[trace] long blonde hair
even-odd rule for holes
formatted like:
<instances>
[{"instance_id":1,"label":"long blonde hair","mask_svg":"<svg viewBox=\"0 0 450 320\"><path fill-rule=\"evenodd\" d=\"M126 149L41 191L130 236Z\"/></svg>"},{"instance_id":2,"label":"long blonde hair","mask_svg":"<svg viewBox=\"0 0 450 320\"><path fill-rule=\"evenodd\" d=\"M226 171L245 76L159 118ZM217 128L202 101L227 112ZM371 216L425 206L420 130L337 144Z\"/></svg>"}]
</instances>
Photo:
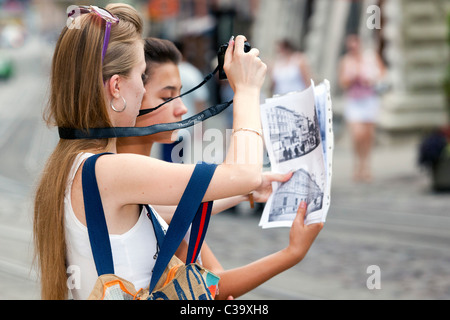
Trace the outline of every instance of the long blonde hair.
<instances>
[{"instance_id":1,"label":"long blonde hair","mask_svg":"<svg viewBox=\"0 0 450 320\"><path fill-rule=\"evenodd\" d=\"M142 48L142 21L135 9L125 4L110 4L105 8L120 19L118 24L112 26L108 49L102 64L101 57L105 27L105 21L92 13L79 16L78 28L71 29L64 27L56 45L52 64L49 101L44 117L48 124L60 127L83 129L112 126L108 116L106 99L103 87L106 80L116 74L126 77L138 62L137 48ZM69 171L77 154L84 151L103 152L114 141L109 139L87 140L60 140L47 162L36 190L34 209L34 232L35 252L40 274L42 299L66 299L68 291L65 259L66 255L64 224L64 198Z\"/></svg>"}]
</instances>

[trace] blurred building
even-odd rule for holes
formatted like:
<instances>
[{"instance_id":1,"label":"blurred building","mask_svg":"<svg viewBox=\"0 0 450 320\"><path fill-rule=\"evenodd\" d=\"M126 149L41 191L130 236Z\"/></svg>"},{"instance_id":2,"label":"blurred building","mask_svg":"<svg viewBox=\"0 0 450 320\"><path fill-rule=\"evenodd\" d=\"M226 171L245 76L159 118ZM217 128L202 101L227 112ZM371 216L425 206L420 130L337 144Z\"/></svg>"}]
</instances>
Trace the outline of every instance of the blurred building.
<instances>
[{"instance_id":1,"label":"blurred building","mask_svg":"<svg viewBox=\"0 0 450 320\"><path fill-rule=\"evenodd\" d=\"M179 42L184 58L198 69L205 75L215 69L217 65L217 51L222 44L227 43L232 35L245 34L250 38L251 30L257 11L259 0L146 0L147 12L143 12L148 21L148 30L145 35L167 39ZM210 103L217 103L228 99L227 94L229 87L222 81L220 82L208 82L207 87L210 92Z\"/></svg>"},{"instance_id":2,"label":"blurred building","mask_svg":"<svg viewBox=\"0 0 450 320\"><path fill-rule=\"evenodd\" d=\"M257 9L260 0L249 0L245 1L233 0L148 0L148 16L150 23L149 35L182 42L186 58L198 68L203 71L210 72L212 62L216 57L217 50L220 45L227 42L232 35L243 34L249 35Z\"/></svg>"},{"instance_id":3,"label":"blurred building","mask_svg":"<svg viewBox=\"0 0 450 320\"><path fill-rule=\"evenodd\" d=\"M335 98L340 93L337 84L337 68L339 60L344 51L345 38L348 34L358 32L365 46L377 50L381 55L388 68L387 80L390 90L383 96L379 127L388 132L403 132L436 127L444 124L447 118L445 111L445 98L443 88L445 68L449 61L449 51L446 42L448 31L446 27L446 16L450 11L450 0L302 0L286 0L280 1L260 0L259 9L253 29L254 42L269 58L273 58L276 41L283 37L289 39L307 54L316 82L326 78L330 80ZM379 13L379 26L373 25L373 15ZM337 103L335 111L341 111ZM374 4L379 11L372 10Z\"/></svg>"},{"instance_id":4,"label":"blurred building","mask_svg":"<svg viewBox=\"0 0 450 320\"><path fill-rule=\"evenodd\" d=\"M446 41L449 31L446 26L446 17L450 12L450 0L419 1L415 0L386 0L383 9L385 13L385 20L383 36L385 42L383 54L390 67L392 90L384 97L381 123L384 128L391 130L414 129L435 127L445 124L447 117L445 111L445 96L443 88L446 67L449 62L449 48Z\"/></svg>"},{"instance_id":5,"label":"blurred building","mask_svg":"<svg viewBox=\"0 0 450 320\"><path fill-rule=\"evenodd\" d=\"M390 132L407 131L440 126L447 120L443 84L445 68L449 61L449 51L447 43L446 14L450 13L450 0L243 0L129 0L142 14L146 21L145 35L159 37L183 42L186 58L205 74L214 69L217 63L216 56L218 47L229 40L231 35L245 34L253 46L260 49L262 59L270 65L274 58L277 41L287 38L306 54L316 83L326 78L330 80L334 101L339 102L340 91L337 82L338 63L345 49L345 39L348 34L358 32L365 46L373 48L379 52L387 65L389 90L383 97L380 127ZM67 0L37 0L24 2L33 5L40 14L40 28L48 33L59 32L66 18L64 10L71 2ZM374 13L369 9L373 6L379 8L379 25L372 29L369 23ZM338 114L341 110L339 103L335 103L333 108ZM24 1L2 0L0 3L20 3ZM105 5L108 1L91 1L98 5ZM55 11L62 14L48 14ZM221 99L217 93L217 100Z\"/></svg>"}]
</instances>

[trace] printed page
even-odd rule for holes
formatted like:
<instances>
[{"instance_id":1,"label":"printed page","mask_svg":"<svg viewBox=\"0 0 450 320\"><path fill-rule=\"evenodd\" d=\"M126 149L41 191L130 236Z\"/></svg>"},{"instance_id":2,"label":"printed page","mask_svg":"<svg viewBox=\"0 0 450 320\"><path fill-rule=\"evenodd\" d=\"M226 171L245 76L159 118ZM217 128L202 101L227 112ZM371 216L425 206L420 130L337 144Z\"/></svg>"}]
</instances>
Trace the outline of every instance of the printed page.
<instances>
[{"instance_id":1,"label":"printed page","mask_svg":"<svg viewBox=\"0 0 450 320\"><path fill-rule=\"evenodd\" d=\"M320 127L320 132L324 156L324 161L327 178L324 202L324 208L322 214L322 222L325 222L328 211L330 205L331 195L332 162L333 157L334 145L333 120L331 95L330 92L330 85L328 80L325 80L321 83L314 87L316 108L318 115Z\"/></svg>"},{"instance_id":2,"label":"printed page","mask_svg":"<svg viewBox=\"0 0 450 320\"><path fill-rule=\"evenodd\" d=\"M259 224L264 228L279 227L290 227L296 215L299 204L303 200L307 202L308 206L305 223L309 224L319 222L324 222L328 211L330 200L331 166L333 144L332 139L331 100L329 94L329 84L326 82L319 85L316 90L313 83L306 90L268 99L261 107L261 118L265 143L273 172L286 173L290 171L294 172L292 178L284 183L273 183L273 192L266 204Z\"/></svg>"}]
</instances>

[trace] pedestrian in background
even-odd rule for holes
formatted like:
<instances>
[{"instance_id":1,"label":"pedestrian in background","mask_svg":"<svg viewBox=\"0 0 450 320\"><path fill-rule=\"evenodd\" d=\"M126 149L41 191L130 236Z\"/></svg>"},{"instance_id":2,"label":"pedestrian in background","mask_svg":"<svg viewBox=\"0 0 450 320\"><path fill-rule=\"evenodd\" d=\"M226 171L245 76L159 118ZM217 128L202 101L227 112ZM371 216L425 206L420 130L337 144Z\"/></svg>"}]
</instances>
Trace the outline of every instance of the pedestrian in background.
<instances>
[{"instance_id":1,"label":"pedestrian in background","mask_svg":"<svg viewBox=\"0 0 450 320\"><path fill-rule=\"evenodd\" d=\"M349 127L354 155L354 168L353 177L354 181L364 181L368 182L372 180L372 176L370 164L371 154L375 136L375 129L380 103L378 95L376 91L376 86L384 75L384 66L381 59L377 53L372 51L362 51L360 40L357 35L349 35L346 40L347 52L342 59L340 63L339 76L339 82L341 87L344 91L346 100L345 117Z\"/></svg>"},{"instance_id":2,"label":"pedestrian in background","mask_svg":"<svg viewBox=\"0 0 450 320\"><path fill-rule=\"evenodd\" d=\"M272 80L271 88L274 95L287 93L297 91L301 91L309 87L311 79L311 72L305 55L296 49L292 43L289 40L285 39L278 42L276 58L271 71L271 82Z\"/></svg>"}]
</instances>

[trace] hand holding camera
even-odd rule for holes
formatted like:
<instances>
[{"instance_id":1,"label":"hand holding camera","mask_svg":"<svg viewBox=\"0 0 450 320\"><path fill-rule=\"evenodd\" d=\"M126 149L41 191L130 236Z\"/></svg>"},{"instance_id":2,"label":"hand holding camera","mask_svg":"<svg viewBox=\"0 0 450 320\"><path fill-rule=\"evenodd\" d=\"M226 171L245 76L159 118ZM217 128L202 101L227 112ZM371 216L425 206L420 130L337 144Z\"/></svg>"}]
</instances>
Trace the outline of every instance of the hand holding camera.
<instances>
[{"instance_id":1,"label":"hand holding camera","mask_svg":"<svg viewBox=\"0 0 450 320\"><path fill-rule=\"evenodd\" d=\"M222 80L226 80L227 76L224 70L224 62L226 50L228 49L229 43L224 43L226 44L221 45L218 51L218 57L219 75L219 79ZM244 43L244 52L247 53L251 50L251 45L246 40ZM232 39L234 38L233 36Z\"/></svg>"},{"instance_id":2,"label":"hand holding camera","mask_svg":"<svg viewBox=\"0 0 450 320\"><path fill-rule=\"evenodd\" d=\"M223 69L235 94L237 89L241 89L250 88L260 90L264 81L267 69L267 66L259 58L259 50L251 47L244 36L238 36L235 41L231 39L228 45L223 45L219 50L219 71L221 68L221 55L224 50L225 52L223 59Z\"/></svg>"}]
</instances>

